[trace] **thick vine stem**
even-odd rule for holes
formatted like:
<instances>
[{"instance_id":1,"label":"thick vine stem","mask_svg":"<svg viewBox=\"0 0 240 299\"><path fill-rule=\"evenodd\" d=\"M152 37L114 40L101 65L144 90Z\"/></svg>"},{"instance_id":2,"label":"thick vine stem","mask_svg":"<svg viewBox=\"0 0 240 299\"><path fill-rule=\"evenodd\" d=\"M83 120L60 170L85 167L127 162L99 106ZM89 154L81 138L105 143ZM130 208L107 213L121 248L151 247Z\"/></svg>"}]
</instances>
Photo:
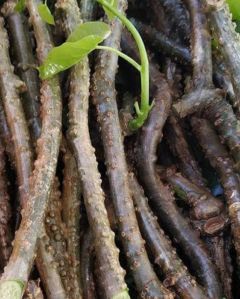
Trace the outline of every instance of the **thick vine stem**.
<instances>
[{"instance_id":1,"label":"thick vine stem","mask_svg":"<svg viewBox=\"0 0 240 299\"><path fill-rule=\"evenodd\" d=\"M45 228L47 235L49 238L49 246L52 250L51 249L52 258L58 266L57 265L57 270L62 281L63 286L66 292L66 298L78 298L79 294L78 292L79 290L78 286L78 282L73 272L73 268L71 268L71 261L67 251L67 237L65 231L65 225L62 220L62 205L61 198L60 185L59 180L55 176L50 195L45 220ZM46 253L41 253L42 256L48 254ZM45 248L40 246L40 250ZM41 243L44 237L40 239Z\"/></svg>"},{"instance_id":2,"label":"thick vine stem","mask_svg":"<svg viewBox=\"0 0 240 299\"><path fill-rule=\"evenodd\" d=\"M14 40L13 44L14 52L14 58L17 64L29 65L34 63L34 58L30 41L30 36L26 22L21 15L14 12L15 1L10 1L4 4L4 12L7 17L7 20L12 39ZM39 80L35 70L30 69L26 71L20 68L19 73L26 85L27 89L25 96L22 102L24 106L27 119L28 119L31 138L35 146L38 138L39 138L41 130L41 122L39 116L39 105L38 101L39 95ZM48 279L50 280L54 278L57 281L61 281L58 268L49 269L47 262L41 262L46 258L48 261L53 262L54 258L51 253L47 251L44 240L49 238L46 235L39 240L39 244L36 262L38 269L41 274L41 280L44 282L49 298L54 299L53 297L55 292L54 288L56 284L48 285ZM58 283L58 292L65 295L61 298L66 298L65 292L61 283ZM50 208L57 199L53 197L57 194L52 191L51 193ZM16 158L11 155L10 158L13 165ZM58 217L57 224L61 221ZM60 251L63 256L65 251ZM50 213L48 207L48 213L52 214L53 212ZM33 165L31 160L31 169ZM27 176L30 177L30 171ZM56 185L58 182L56 179ZM43 234L44 236L45 230Z\"/></svg>"},{"instance_id":3,"label":"thick vine stem","mask_svg":"<svg viewBox=\"0 0 240 299\"><path fill-rule=\"evenodd\" d=\"M200 299L207 298L200 286L198 286L194 278L189 273L187 269L183 264L179 257L177 256L176 251L172 246L170 241L161 229L148 204L147 200L141 187L137 181L133 173L129 174L130 183L133 195L133 199L141 231L149 249L152 254L154 259L154 263L158 265L161 271L164 275L164 285L173 287L180 298L191 299Z\"/></svg>"},{"instance_id":4,"label":"thick vine stem","mask_svg":"<svg viewBox=\"0 0 240 299\"><path fill-rule=\"evenodd\" d=\"M81 250L81 260L80 264L81 270L81 277L83 293L83 298L86 299L95 299L97 298L96 289L93 272L94 260L94 248L92 235L90 229L88 229L84 234L83 236Z\"/></svg>"},{"instance_id":5,"label":"thick vine stem","mask_svg":"<svg viewBox=\"0 0 240 299\"><path fill-rule=\"evenodd\" d=\"M10 36L11 46L13 50L13 54L17 64L17 71L20 77L25 83L27 87L26 91L22 94L24 99L22 103L26 116L28 122L31 138L35 143L41 132L41 125L39 115L39 105L40 107L39 98L39 82L38 75L36 70L27 66L30 65L34 65L35 61L33 54L32 49L28 28L27 22L26 18L22 15L18 13L14 12L15 1L9 1L5 3L4 8L5 13Z\"/></svg>"},{"instance_id":6,"label":"thick vine stem","mask_svg":"<svg viewBox=\"0 0 240 299\"><path fill-rule=\"evenodd\" d=\"M13 251L8 264L1 279L0 286L1 292L7 289L9 293L13 292L15 288L19 295L15 298L21 298L21 293L25 285L34 260L37 242L43 228L43 222L47 205L50 189L55 172L61 133L61 95L57 77L42 83L41 92L42 110L43 122L42 133L37 145L37 159L35 163L35 168L32 175L30 183L30 188L28 196L28 202L22 214L22 221L19 229L16 234ZM37 5L39 2L30 0L26 2L34 29L38 47L37 51L39 62L42 63L48 52L51 47L51 40L45 24L42 21L38 13Z\"/></svg>"},{"instance_id":7,"label":"thick vine stem","mask_svg":"<svg viewBox=\"0 0 240 299\"><path fill-rule=\"evenodd\" d=\"M187 43L190 35L190 30L189 17L186 9L184 5L184 1L176 0L161 0L159 1L162 6L163 6L166 16L168 23L168 25L165 30L167 31L167 35L171 34L173 37L175 40L176 38L179 43Z\"/></svg>"},{"instance_id":8,"label":"thick vine stem","mask_svg":"<svg viewBox=\"0 0 240 299\"><path fill-rule=\"evenodd\" d=\"M232 21L232 16L229 10L229 7L226 1L206 0L205 1L210 10L209 16L213 27L213 32L216 36L228 67L236 97L237 107L240 107L240 35L236 32L234 23Z\"/></svg>"},{"instance_id":9,"label":"thick vine stem","mask_svg":"<svg viewBox=\"0 0 240 299\"><path fill-rule=\"evenodd\" d=\"M165 131L167 135L167 141L169 145L170 149L172 153L177 159L179 168L183 175L196 185L199 186L205 187L206 183L203 178L196 160L191 152L186 139L185 134L181 126L177 117L171 115L168 119Z\"/></svg>"},{"instance_id":10,"label":"thick vine stem","mask_svg":"<svg viewBox=\"0 0 240 299\"><path fill-rule=\"evenodd\" d=\"M165 187L155 173L156 149L162 137L162 129L169 114L172 99L168 84L164 78L156 72L154 81L156 86L155 100L155 104L151 112L147 122L141 131L136 147L136 155L139 174L141 174L141 179L150 203L154 207L156 214L159 218L160 222L165 230L177 243L185 254L193 269L198 269L195 273L199 281L205 288L208 298L220 298L222 294L221 286L214 267L210 260L203 243L198 237L185 219L180 213L174 203L174 199L166 186ZM150 75L154 76L153 71Z\"/></svg>"},{"instance_id":11,"label":"thick vine stem","mask_svg":"<svg viewBox=\"0 0 240 299\"><path fill-rule=\"evenodd\" d=\"M11 254L12 248L11 241L12 243L12 233L10 225L11 215L12 217L12 212L10 204L10 200L7 189L8 183L6 175L6 171L5 158L4 148L1 138L0 141L0 264L1 270L5 267L8 261Z\"/></svg>"},{"instance_id":12,"label":"thick vine stem","mask_svg":"<svg viewBox=\"0 0 240 299\"><path fill-rule=\"evenodd\" d=\"M201 145L205 152L206 156L211 164L216 170L219 176L224 189L224 191L228 205L228 209L231 222L231 229L233 234L235 249L236 249L238 266L240 263L240 184L238 175L234 171L234 164L225 148L221 143L216 133L207 120L199 119L194 117L191 121L194 131L198 138Z\"/></svg>"},{"instance_id":13,"label":"thick vine stem","mask_svg":"<svg viewBox=\"0 0 240 299\"><path fill-rule=\"evenodd\" d=\"M106 164L107 167L111 193L118 222L121 240L123 245L125 254L138 292L145 298L172 298L170 292L165 289L158 280L148 259L143 240L140 234L130 192L128 180L126 160L124 153L123 144L116 101L116 92L114 87L117 68L117 62L118 58L115 54L101 51L99 54L94 76L93 81L93 101L97 108L99 125L100 124L105 154ZM119 48L122 27L120 21L116 20L112 23L112 35L105 41L105 45L110 46L115 48ZM119 0L119 12L126 10L126 0Z\"/></svg>"},{"instance_id":14,"label":"thick vine stem","mask_svg":"<svg viewBox=\"0 0 240 299\"><path fill-rule=\"evenodd\" d=\"M101 180L94 149L91 143L88 125L89 91L89 83L90 73L88 60L86 59L73 68L70 75L69 117L69 122L70 126L68 134L72 144L76 159L83 190L83 195L89 223L92 231L97 258L101 271L102 280L105 287L104 292L105 298L129 298L126 284L124 280L125 271L121 267L119 261L119 251L114 242L114 234L111 229L104 203L105 196L101 187ZM76 0L58 0L57 5L58 11L65 15L64 20L65 29L67 34L74 30L75 26L81 22L81 19Z\"/></svg>"},{"instance_id":15,"label":"thick vine stem","mask_svg":"<svg viewBox=\"0 0 240 299\"><path fill-rule=\"evenodd\" d=\"M208 30L207 19L203 11L203 3L199 0L185 0L185 2L190 14L192 34L191 35L192 60L193 68L192 84L191 89L187 93L182 99L181 102L174 105L175 108L182 118L187 115L186 114L194 112L200 107L209 103L213 101L216 96L216 91L213 87L212 80L212 72L211 49L211 40L210 35Z\"/></svg>"},{"instance_id":16,"label":"thick vine stem","mask_svg":"<svg viewBox=\"0 0 240 299\"><path fill-rule=\"evenodd\" d=\"M64 223L66 227L66 231L65 236L67 244L67 250L69 257L70 266L73 273L74 281L74 288L73 292L77 294L81 293L80 274L80 221L81 215L80 211L81 195L81 190L79 182L80 178L79 177L75 158L71 152L67 143L68 142L64 142L63 147L63 151L64 155L63 159L64 163L63 178L62 207L62 215Z\"/></svg>"},{"instance_id":17,"label":"thick vine stem","mask_svg":"<svg viewBox=\"0 0 240 299\"><path fill-rule=\"evenodd\" d=\"M55 253L53 248L52 248L50 240L45 231L43 232L44 236L41 239L38 246L36 263L41 279L41 283L42 281L48 299L66 299L71 298L67 296L67 295L62 282L61 278L59 274L59 270L58 265L54 256Z\"/></svg>"},{"instance_id":18,"label":"thick vine stem","mask_svg":"<svg viewBox=\"0 0 240 299\"><path fill-rule=\"evenodd\" d=\"M14 154L14 146L11 141L12 140L11 133L8 126L6 118L6 115L3 106L2 100L0 98L0 137L2 141L4 148L6 154L13 166L14 166L15 157Z\"/></svg>"},{"instance_id":19,"label":"thick vine stem","mask_svg":"<svg viewBox=\"0 0 240 299\"><path fill-rule=\"evenodd\" d=\"M205 87L209 87L209 83L212 82L212 73L211 50L211 38L208 30L207 23L207 19L203 12L203 5L201 0L184 0L185 3L189 11L191 23L191 45L192 51L193 73L193 86L198 88Z\"/></svg>"},{"instance_id":20,"label":"thick vine stem","mask_svg":"<svg viewBox=\"0 0 240 299\"><path fill-rule=\"evenodd\" d=\"M24 83L14 74L9 55L9 44L7 34L4 28L4 22L2 18L0 20L0 40L1 44L0 49L0 56L2 57L0 67L0 95L2 99L7 121L11 134L14 147L14 154L16 161L16 165L20 197L22 203L26 202L26 198L29 191L28 186L29 175L31 168L30 162L32 157L30 143L30 139L27 126L20 99L20 92L22 92L25 87Z\"/></svg>"},{"instance_id":21,"label":"thick vine stem","mask_svg":"<svg viewBox=\"0 0 240 299\"><path fill-rule=\"evenodd\" d=\"M192 211L194 219L201 220L206 220L219 215L223 210L224 206L222 202L211 195L207 190L200 187L192 183L181 175L180 173L176 173L170 169L165 172L164 178L172 187L177 196L184 200L192 207Z\"/></svg>"}]
</instances>

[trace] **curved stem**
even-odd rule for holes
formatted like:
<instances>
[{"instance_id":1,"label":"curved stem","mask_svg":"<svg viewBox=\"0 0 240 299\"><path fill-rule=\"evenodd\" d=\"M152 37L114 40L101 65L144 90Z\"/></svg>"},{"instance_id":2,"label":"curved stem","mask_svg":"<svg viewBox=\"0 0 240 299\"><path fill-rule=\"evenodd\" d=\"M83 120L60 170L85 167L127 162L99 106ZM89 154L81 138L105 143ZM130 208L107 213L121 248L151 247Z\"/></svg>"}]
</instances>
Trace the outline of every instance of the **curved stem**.
<instances>
[{"instance_id":1,"label":"curved stem","mask_svg":"<svg viewBox=\"0 0 240 299\"><path fill-rule=\"evenodd\" d=\"M124 60L128 62L136 69L140 72L141 72L141 64L140 66L137 62L127 55L118 50L117 49L106 46L97 46L96 49L100 50L104 50L111 51L115 53L120 57L124 59Z\"/></svg>"},{"instance_id":2,"label":"curved stem","mask_svg":"<svg viewBox=\"0 0 240 299\"><path fill-rule=\"evenodd\" d=\"M143 124L146 119L151 108L151 105L149 105L149 63L147 54L145 46L141 37L139 33L135 27L126 17L104 0L97 0L98 4L99 3L111 12L116 16L117 16L130 32L132 35L138 47L139 52L141 61L141 109L143 114L142 115L138 115L138 118L134 120L131 124L131 128L134 129L138 128L143 125Z\"/></svg>"}]
</instances>

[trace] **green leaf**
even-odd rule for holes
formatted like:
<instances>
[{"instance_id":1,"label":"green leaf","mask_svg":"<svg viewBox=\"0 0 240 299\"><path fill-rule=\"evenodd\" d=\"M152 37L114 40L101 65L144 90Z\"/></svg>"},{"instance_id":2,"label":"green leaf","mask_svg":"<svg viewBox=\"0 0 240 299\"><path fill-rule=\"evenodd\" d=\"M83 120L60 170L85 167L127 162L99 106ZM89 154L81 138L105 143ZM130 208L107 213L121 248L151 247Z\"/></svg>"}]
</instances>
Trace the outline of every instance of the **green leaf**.
<instances>
[{"instance_id":1,"label":"green leaf","mask_svg":"<svg viewBox=\"0 0 240 299\"><path fill-rule=\"evenodd\" d=\"M233 20L240 20L240 0L228 0L226 1L228 4L233 17Z\"/></svg>"},{"instance_id":2,"label":"green leaf","mask_svg":"<svg viewBox=\"0 0 240 299\"><path fill-rule=\"evenodd\" d=\"M103 8L109 19L111 22L115 17L115 15L106 8L103 6ZM105 2L109 3L113 8L117 9L118 5L118 0L106 0Z\"/></svg>"},{"instance_id":3,"label":"green leaf","mask_svg":"<svg viewBox=\"0 0 240 299\"><path fill-rule=\"evenodd\" d=\"M53 48L49 53L46 59L43 64L38 68L40 75L41 79L46 79L51 77L58 73L67 69L78 63L92 51L94 50L99 43L103 41L102 37L93 35L82 38L81 40L74 42L64 42L61 46Z\"/></svg>"},{"instance_id":4,"label":"green leaf","mask_svg":"<svg viewBox=\"0 0 240 299\"><path fill-rule=\"evenodd\" d=\"M55 24L53 14L52 16L51 12L48 7L46 3L42 4L39 4L38 6L38 10L39 14L43 21L44 21L49 24L53 25Z\"/></svg>"},{"instance_id":5,"label":"green leaf","mask_svg":"<svg viewBox=\"0 0 240 299\"><path fill-rule=\"evenodd\" d=\"M98 36L102 38L102 40L103 40L108 37L111 31L109 25L103 22L97 21L93 22L88 22L78 25L74 31L73 31L69 37L68 36L67 42L73 42L78 41L83 38L91 35Z\"/></svg>"},{"instance_id":6,"label":"green leaf","mask_svg":"<svg viewBox=\"0 0 240 299\"><path fill-rule=\"evenodd\" d=\"M19 12L20 14L25 8L25 0L18 0L18 1L15 7L15 11Z\"/></svg>"}]
</instances>

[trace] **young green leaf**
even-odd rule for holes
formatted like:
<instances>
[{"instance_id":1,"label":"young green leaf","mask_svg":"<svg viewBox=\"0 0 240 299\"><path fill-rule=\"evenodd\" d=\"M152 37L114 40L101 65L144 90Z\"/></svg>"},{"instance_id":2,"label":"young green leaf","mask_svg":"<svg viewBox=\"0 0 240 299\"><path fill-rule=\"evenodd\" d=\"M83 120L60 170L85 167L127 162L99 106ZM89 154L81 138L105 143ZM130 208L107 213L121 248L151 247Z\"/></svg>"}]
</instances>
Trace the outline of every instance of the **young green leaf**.
<instances>
[{"instance_id":1,"label":"young green leaf","mask_svg":"<svg viewBox=\"0 0 240 299\"><path fill-rule=\"evenodd\" d=\"M48 7L46 3L43 4L43 3L38 5L38 10L39 14L42 19L42 20L51 25L54 25L55 24L53 14L52 16L51 12Z\"/></svg>"},{"instance_id":2,"label":"young green leaf","mask_svg":"<svg viewBox=\"0 0 240 299\"><path fill-rule=\"evenodd\" d=\"M61 46L53 48L49 53L46 59L43 64L38 68L40 75L41 79L46 79L51 77L58 73L67 69L78 63L92 51L93 51L100 42L102 42L103 38L99 36L95 35L90 35L92 36L87 36L78 41L74 42L64 42Z\"/></svg>"},{"instance_id":3,"label":"young green leaf","mask_svg":"<svg viewBox=\"0 0 240 299\"><path fill-rule=\"evenodd\" d=\"M233 17L233 20L240 20L240 0L228 0L226 1L228 4Z\"/></svg>"},{"instance_id":4,"label":"young green leaf","mask_svg":"<svg viewBox=\"0 0 240 299\"><path fill-rule=\"evenodd\" d=\"M101 39L103 40L108 37L111 31L109 25L103 22L97 21L93 22L88 22L78 25L74 31L73 31L69 37L68 36L67 42L74 42L78 41L83 38L91 35L95 35L103 38Z\"/></svg>"},{"instance_id":5,"label":"young green leaf","mask_svg":"<svg viewBox=\"0 0 240 299\"><path fill-rule=\"evenodd\" d=\"M18 0L18 1L15 7L15 11L21 13L25 8L25 0Z\"/></svg>"},{"instance_id":6,"label":"young green leaf","mask_svg":"<svg viewBox=\"0 0 240 299\"><path fill-rule=\"evenodd\" d=\"M108 18L111 22L115 17L115 15L106 8L103 6L103 8L108 17ZM109 3L113 8L117 9L118 4L118 0L106 0L105 2Z\"/></svg>"}]
</instances>

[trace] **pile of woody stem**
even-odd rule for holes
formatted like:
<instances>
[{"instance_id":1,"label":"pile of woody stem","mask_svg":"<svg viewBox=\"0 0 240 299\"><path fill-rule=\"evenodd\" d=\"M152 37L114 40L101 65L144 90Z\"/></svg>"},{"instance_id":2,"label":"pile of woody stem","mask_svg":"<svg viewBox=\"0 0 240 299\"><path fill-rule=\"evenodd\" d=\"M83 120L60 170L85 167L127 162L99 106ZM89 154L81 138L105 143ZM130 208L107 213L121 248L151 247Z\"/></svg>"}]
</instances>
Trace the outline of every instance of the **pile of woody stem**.
<instances>
[{"instance_id":1,"label":"pile of woody stem","mask_svg":"<svg viewBox=\"0 0 240 299\"><path fill-rule=\"evenodd\" d=\"M7 0L0 3L0 243L0 299L36 298L41 299L127 299L131 298L236 299L240 296L238 285L240 278L240 70L240 37L236 31L228 5L224 0L145 0L141 1L127 0L110 1L104 0L60 0L43 2L55 19L55 25L47 24L39 9L40 0L23 0L23 11L16 11L17 0ZM97 49L67 70L48 79L41 79L38 69L45 61L51 49L62 44L81 23L100 20L109 24L110 34Z\"/></svg>"}]
</instances>

